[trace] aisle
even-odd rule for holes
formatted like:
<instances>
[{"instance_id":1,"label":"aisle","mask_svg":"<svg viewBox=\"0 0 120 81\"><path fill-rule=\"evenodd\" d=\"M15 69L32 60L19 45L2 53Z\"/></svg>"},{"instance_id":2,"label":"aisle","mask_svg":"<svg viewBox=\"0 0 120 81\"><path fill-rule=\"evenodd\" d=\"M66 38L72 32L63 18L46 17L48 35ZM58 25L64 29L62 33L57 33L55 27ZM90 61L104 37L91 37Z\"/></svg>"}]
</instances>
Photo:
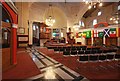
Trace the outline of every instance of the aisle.
<instances>
[{"instance_id":1,"label":"aisle","mask_svg":"<svg viewBox=\"0 0 120 81\"><path fill-rule=\"evenodd\" d=\"M40 80L43 79L49 79L60 80L64 80L62 81L66 80L70 80L73 81L71 80L84 81L88 81L88 80L79 74L72 70L62 64L47 56L41 52L40 52L36 49L34 48L30 49L32 48L27 48L27 52L29 52L29 54L35 63L38 68L39 68L42 73L41 75L40 73L40 75L29 78L30 79Z\"/></svg>"}]
</instances>

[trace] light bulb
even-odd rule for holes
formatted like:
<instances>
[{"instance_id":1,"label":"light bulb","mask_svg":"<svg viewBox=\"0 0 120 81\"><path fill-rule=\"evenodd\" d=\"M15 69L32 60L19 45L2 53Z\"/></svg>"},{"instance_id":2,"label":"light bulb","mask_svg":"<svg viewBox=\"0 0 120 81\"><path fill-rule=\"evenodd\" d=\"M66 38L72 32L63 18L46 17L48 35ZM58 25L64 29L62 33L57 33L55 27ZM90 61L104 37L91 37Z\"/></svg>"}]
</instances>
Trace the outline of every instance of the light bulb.
<instances>
[{"instance_id":1,"label":"light bulb","mask_svg":"<svg viewBox=\"0 0 120 81\"><path fill-rule=\"evenodd\" d=\"M114 17L113 20L116 20Z\"/></svg>"},{"instance_id":2,"label":"light bulb","mask_svg":"<svg viewBox=\"0 0 120 81\"><path fill-rule=\"evenodd\" d=\"M94 7L95 8L96 8L95 4Z\"/></svg>"},{"instance_id":3,"label":"light bulb","mask_svg":"<svg viewBox=\"0 0 120 81\"><path fill-rule=\"evenodd\" d=\"M88 1L85 1L86 4L88 4Z\"/></svg>"},{"instance_id":4,"label":"light bulb","mask_svg":"<svg viewBox=\"0 0 120 81\"><path fill-rule=\"evenodd\" d=\"M114 19L112 18L110 18L110 21Z\"/></svg>"},{"instance_id":5,"label":"light bulb","mask_svg":"<svg viewBox=\"0 0 120 81\"><path fill-rule=\"evenodd\" d=\"M92 7L93 6L89 5L88 9L91 9Z\"/></svg>"},{"instance_id":6,"label":"light bulb","mask_svg":"<svg viewBox=\"0 0 120 81\"><path fill-rule=\"evenodd\" d=\"M116 24L118 24L118 21L115 21Z\"/></svg>"},{"instance_id":7,"label":"light bulb","mask_svg":"<svg viewBox=\"0 0 120 81\"><path fill-rule=\"evenodd\" d=\"M119 20L119 18L116 19Z\"/></svg>"},{"instance_id":8,"label":"light bulb","mask_svg":"<svg viewBox=\"0 0 120 81\"><path fill-rule=\"evenodd\" d=\"M100 3L99 5L100 7L103 6L103 3Z\"/></svg>"}]
</instances>

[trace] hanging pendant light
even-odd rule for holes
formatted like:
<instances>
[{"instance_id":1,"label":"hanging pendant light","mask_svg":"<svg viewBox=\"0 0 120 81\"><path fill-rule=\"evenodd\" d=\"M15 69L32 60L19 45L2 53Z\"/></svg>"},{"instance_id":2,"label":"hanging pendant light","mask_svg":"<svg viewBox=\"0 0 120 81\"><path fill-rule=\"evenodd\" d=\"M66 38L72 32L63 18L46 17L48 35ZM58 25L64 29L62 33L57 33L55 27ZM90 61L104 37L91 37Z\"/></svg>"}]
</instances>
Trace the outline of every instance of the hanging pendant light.
<instances>
[{"instance_id":1,"label":"hanging pendant light","mask_svg":"<svg viewBox=\"0 0 120 81\"><path fill-rule=\"evenodd\" d=\"M49 4L48 15L45 21L45 23L49 26L53 26L54 22L55 24L55 19L53 13L52 6L53 5Z\"/></svg>"}]
</instances>

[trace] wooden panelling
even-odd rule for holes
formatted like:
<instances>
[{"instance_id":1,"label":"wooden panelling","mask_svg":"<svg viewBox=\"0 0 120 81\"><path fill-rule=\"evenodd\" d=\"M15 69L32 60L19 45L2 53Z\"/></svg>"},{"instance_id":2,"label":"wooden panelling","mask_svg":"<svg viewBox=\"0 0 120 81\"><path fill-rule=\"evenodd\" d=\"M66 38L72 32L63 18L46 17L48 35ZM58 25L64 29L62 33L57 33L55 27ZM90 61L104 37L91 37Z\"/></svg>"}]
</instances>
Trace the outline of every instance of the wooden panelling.
<instances>
[{"instance_id":1,"label":"wooden panelling","mask_svg":"<svg viewBox=\"0 0 120 81\"><path fill-rule=\"evenodd\" d=\"M11 23L9 23L2 21L2 27L11 27Z\"/></svg>"},{"instance_id":2,"label":"wooden panelling","mask_svg":"<svg viewBox=\"0 0 120 81\"><path fill-rule=\"evenodd\" d=\"M87 38L89 39L86 39L86 45L91 45L91 38Z\"/></svg>"},{"instance_id":3,"label":"wooden panelling","mask_svg":"<svg viewBox=\"0 0 120 81\"><path fill-rule=\"evenodd\" d=\"M2 48L2 69L3 71L7 70L11 65L12 67L11 61L10 48Z\"/></svg>"},{"instance_id":4,"label":"wooden panelling","mask_svg":"<svg viewBox=\"0 0 120 81\"><path fill-rule=\"evenodd\" d=\"M117 47L117 37L112 37L114 38L110 37L112 38L109 37L105 39L107 40L105 42L107 46L116 45Z\"/></svg>"},{"instance_id":5,"label":"wooden panelling","mask_svg":"<svg viewBox=\"0 0 120 81\"><path fill-rule=\"evenodd\" d=\"M103 38L95 37L94 38L93 43L95 46L99 46L103 45Z\"/></svg>"}]
</instances>

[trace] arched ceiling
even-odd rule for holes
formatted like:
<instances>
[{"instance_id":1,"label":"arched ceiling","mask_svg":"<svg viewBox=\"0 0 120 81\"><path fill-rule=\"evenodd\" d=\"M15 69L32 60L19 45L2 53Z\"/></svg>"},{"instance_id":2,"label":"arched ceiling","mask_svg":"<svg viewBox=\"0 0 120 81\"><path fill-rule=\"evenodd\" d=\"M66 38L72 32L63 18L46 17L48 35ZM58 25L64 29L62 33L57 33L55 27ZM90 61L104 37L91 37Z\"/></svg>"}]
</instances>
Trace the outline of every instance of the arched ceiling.
<instances>
[{"instance_id":1,"label":"arched ceiling","mask_svg":"<svg viewBox=\"0 0 120 81\"><path fill-rule=\"evenodd\" d=\"M65 18L67 22L66 21L67 26L73 26L74 23L82 18L82 17L87 10L87 6L82 2L66 2L68 3L60 2L51 2L51 3L56 11L55 13L57 14L55 15L59 14L59 15L63 15L64 18L65 16ZM30 11L30 15L28 16L32 17L29 19L34 19L38 20L38 17L40 21L44 21L44 17L45 11L48 7L49 9L49 3L47 2L33 2L35 3L31 2L29 3ZM39 13L39 16L33 16L35 12L35 14ZM60 14L61 12L63 14ZM75 16L78 15L77 17ZM61 17L62 19L62 16Z\"/></svg>"}]
</instances>

